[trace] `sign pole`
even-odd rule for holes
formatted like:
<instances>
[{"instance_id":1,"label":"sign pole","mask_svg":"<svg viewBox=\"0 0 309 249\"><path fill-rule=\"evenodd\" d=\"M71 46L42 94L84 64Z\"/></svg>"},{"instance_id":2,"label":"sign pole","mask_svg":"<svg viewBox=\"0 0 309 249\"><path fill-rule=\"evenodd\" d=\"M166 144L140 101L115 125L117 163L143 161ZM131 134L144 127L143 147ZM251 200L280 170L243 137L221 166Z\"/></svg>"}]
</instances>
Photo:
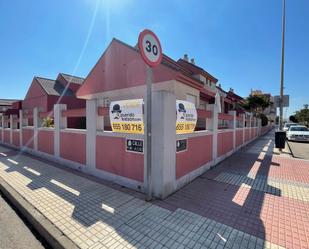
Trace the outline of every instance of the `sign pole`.
<instances>
[{"instance_id":1,"label":"sign pole","mask_svg":"<svg viewBox=\"0 0 309 249\"><path fill-rule=\"evenodd\" d=\"M152 69L151 67L147 65L147 76L146 97L146 121L145 140L146 154L145 152L146 160L146 170L147 184L147 188L146 201L151 201L152 199L152 179L151 175L152 167L152 148L151 144L152 120Z\"/></svg>"},{"instance_id":2,"label":"sign pole","mask_svg":"<svg viewBox=\"0 0 309 249\"><path fill-rule=\"evenodd\" d=\"M145 29L139 34L138 43L139 50L142 58L146 64L147 75L146 84L146 102L145 100L146 109L145 113L146 115L145 138L145 144L146 152L144 155L144 166L146 173L146 201L152 201L152 126L152 72L153 74L152 68L157 66L161 63L163 55L161 46L160 42L158 38L151 30Z\"/></svg>"}]
</instances>

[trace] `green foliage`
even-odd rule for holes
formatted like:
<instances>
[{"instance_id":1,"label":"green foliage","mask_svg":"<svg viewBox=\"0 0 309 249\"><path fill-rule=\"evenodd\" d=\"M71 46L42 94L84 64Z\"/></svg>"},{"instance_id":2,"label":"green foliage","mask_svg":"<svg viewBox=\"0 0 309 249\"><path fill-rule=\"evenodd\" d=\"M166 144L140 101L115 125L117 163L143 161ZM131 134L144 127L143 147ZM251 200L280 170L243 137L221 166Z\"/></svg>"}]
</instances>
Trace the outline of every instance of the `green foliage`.
<instances>
[{"instance_id":1,"label":"green foliage","mask_svg":"<svg viewBox=\"0 0 309 249\"><path fill-rule=\"evenodd\" d=\"M51 117L47 117L43 119L42 127L43 126L44 127L48 127L49 128L54 127L54 121Z\"/></svg>"},{"instance_id":2,"label":"green foliage","mask_svg":"<svg viewBox=\"0 0 309 249\"><path fill-rule=\"evenodd\" d=\"M264 110L271 105L271 103L269 99L266 96L262 95L250 95L245 101L245 102L243 105L243 106L246 110L255 114L255 116L259 116L257 114L264 112L262 111Z\"/></svg>"},{"instance_id":3,"label":"green foliage","mask_svg":"<svg viewBox=\"0 0 309 249\"><path fill-rule=\"evenodd\" d=\"M261 120L261 125L263 126L267 126L268 125L268 121L269 121L267 117L267 116L262 113L258 115Z\"/></svg>"},{"instance_id":4,"label":"green foliage","mask_svg":"<svg viewBox=\"0 0 309 249\"><path fill-rule=\"evenodd\" d=\"M305 107L304 108L298 111L296 111L295 116L299 123L301 123L308 126L309 122L309 109L307 104L303 106Z\"/></svg>"},{"instance_id":5,"label":"green foliage","mask_svg":"<svg viewBox=\"0 0 309 249\"><path fill-rule=\"evenodd\" d=\"M298 119L293 115L292 114L289 118L290 121L294 123L298 123Z\"/></svg>"}]
</instances>

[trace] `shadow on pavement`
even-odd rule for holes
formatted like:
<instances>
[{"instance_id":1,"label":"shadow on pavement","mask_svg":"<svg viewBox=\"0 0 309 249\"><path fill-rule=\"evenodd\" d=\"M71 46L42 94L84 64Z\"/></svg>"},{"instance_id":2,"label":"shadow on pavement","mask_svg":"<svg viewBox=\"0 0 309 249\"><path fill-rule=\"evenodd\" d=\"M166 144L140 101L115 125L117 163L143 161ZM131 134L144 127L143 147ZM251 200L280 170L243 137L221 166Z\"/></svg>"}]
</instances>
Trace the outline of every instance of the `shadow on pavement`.
<instances>
[{"instance_id":1,"label":"shadow on pavement","mask_svg":"<svg viewBox=\"0 0 309 249\"><path fill-rule=\"evenodd\" d=\"M21 188L20 190L26 192L22 188L26 181L26 186L33 191L34 197L40 196L42 202L36 198L27 201L39 205L47 210L51 211L56 210L55 217L51 220L56 226L58 221L66 226L73 226L69 221L67 225L62 221L66 216L70 217L78 223L77 229L91 228L97 226L99 221L101 225L96 228L103 237L114 231L118 232L118 228L148 208L151 204L147 203L132 196L118 191L76 175L70 173L54 167L24 155L9 151L0 153L0 162L6 166L5 172L12 173L16 172L20 174L16 183L14 184ZM96 236L93 234L89 234L89 238ZM48 198L56 198L49 201ZM55 219L58 215L59 220Z\"/></svg>"},{"instance_id":2,"label":"shadow on pavement","mask_svg":"<svg viewBox=\"0 0 309 249\"><path fill-rule=\"evenodd\" d=\"M274 146L272 142L267 135L257 141L252 143L248 146L222 162L217 166L207 172L182 189L172 195L163 201L155 201L157 205L173 210L181 208L198 214L260 238L266 241L265 225L261 218L261 214L266 193L276 196L281 196L281 190L272 186L267 185L263 186L269 193L257 190L261 184L267 182L270 167L280 167L279 163L273 163L271 154ZM261 178L264 182L259 182Z\"/></svg>"}]
</instances>

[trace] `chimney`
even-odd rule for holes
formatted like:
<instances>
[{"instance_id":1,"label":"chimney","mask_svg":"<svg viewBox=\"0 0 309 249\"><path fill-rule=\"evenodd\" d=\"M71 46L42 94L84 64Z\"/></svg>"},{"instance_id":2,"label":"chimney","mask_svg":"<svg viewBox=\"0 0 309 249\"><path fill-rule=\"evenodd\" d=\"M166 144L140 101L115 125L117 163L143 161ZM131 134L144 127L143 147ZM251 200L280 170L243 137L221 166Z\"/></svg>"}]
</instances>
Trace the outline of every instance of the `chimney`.
<instances>
[{"instance_id":1,"label":"chimney","mask_svg":"<svg viewBox=\"0 0 309 249\"><path fill-rule=\"evenodd\" d=\"M195 61L194 58L191 58L191 64L195 65Z\"/></svg>"},{"instance_id":2,"label":"chimney","mask_svg":"<svg viewBox=\"0 0 309 249\"><path fill-rule=\"evenodd\" d=\"M229 91L234 93L234 89L232 88L231 87Z\"/></svg>"},{"instance_id":3,"label":"chimney","mask_svg":"<svg viewBox=\"0 0 309 249\"><path fill-rule=\"evenodd\" d=\"M221 84L218 84L219 88L221 88Z\"/></svg>"},{"instance_id":4,"label":"chimney","mask_svg":"<svg viewBox=\"0 0 309 249\"><path fill-rule=\"evenodd\" d=\"M184 54L183 60L187 61L188 62L189 61L188 54Z\"/></svg>"}]
</instances>

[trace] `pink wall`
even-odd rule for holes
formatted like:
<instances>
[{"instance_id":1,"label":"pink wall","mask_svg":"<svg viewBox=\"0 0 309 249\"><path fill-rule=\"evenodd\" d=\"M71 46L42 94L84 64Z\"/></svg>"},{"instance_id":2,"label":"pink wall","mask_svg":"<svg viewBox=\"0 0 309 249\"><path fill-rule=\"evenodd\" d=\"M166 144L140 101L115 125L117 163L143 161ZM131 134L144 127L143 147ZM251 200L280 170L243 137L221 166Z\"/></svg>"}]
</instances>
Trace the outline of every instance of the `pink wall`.
<instances>
[{"instance_id":1,"label":"pink wall","mask_svg":"<svg viewBox=\"0 0 309 249\"><path fill-rule=\"evenodd\" d=\"M197 169L208 162L212 161L212 135L208 135L206 136L196 137L188 139L187 150L182 152L176 153L176 177L177 179L187 174L196 169Z\"/></svg>"},{"instance_id":2,"label":"pink wall","mask_svg":"<svg viewBox=\"0 0 309 249\"><path fill-rule=\"evenodd\" d=\"M218 138L217 151L218 157L219 157L233 150L233 132L221 132L223 133L218 133Z\"/></svg>"},{"instance_id":3,"label":"pink wall","mask_svg":"<svg viewBox=\"0 0 309 249\"><path fill-rule=\"evenodd\" d=\"M13 145L14 145L18 147L20 146L20 131L13 131Z\"/></svg>"},{"instance_id":4,"label":"pink wall","mask_svg":"<svg viewBox=\"0 0 309 249\"><path fill-rule=\"evenodd\" d=\"M83 99L78 99L75 97L64 96L59 103L61 104L65 104L67 105L67 109L71 109L84 108L86 107L86 101ZM59 99L59 96L48 96L47 101L48 111L51 110L53 110L54 106L54 104L56 104Z\"/></svg>"},{"instance_id":5,"label":"pink wall","mask_svg":"<svg viewBox=\"0 0 309 249\"><path fill-rule=\"evenodd\" d=\"M23 135L22 136L23 146L26 146L30 148L33 148L33 129L24 129L22 130L23 134L22 132Z\"/></svg>"},{"instance_id":6,"label":"pink wall","mask_svg":"<svg viewBox=\"0 0 309 249\"><path fill-rule=\"evenodd\" d=\"M144 176L144 156L143 154L127 152L125 150L125 138L114 137L96 136L96 167L114 174L133 179L140 182L143 182Z\"/></svg>"},{"instance_id":7,"label":"pink wall","mask_svg":"<svg viewBox=\"0 0 309 249\"><path fill-rule=\"evenodd\" d=\"M255 128L251 128L251 138L252 140L255 136Z\"/></svg>"},{"instance_id":8,"label":"pink wall","mask_svg":"<svg viewBox=\"0 0 309 249\"><path fill-rule=\"evenodd\" d=\"M246 142L250 140L250 131L251 130L247 129L245 131L245 140Z\"/></svg>"},{"instance_id":9,"label":"pink wall","mask_svg":"<svg viewBox=\"0 0 309 249\"><path fill-rule=\"evenodd\" d=\"M39 131L38 132L38 150L52 155L54 154L54 133L53 131L41 130Z\"/></svg>"},{"instance_id":10,"label":"pink wall","mask_svg":"<svg viewBox=\"0 0 309 249\"><path fill-rule=\"evenodd\" d=\"M84 134L61 132L60 135L60 155L62 158L84 164L86 163L86 135Z\"/></svg>"},{"instance_id":11,"label":"pink wall","mask_svg":"<svg viewBox=\"0 0 309 249\"><path fill-rule=\"evenodd\" d=\"M33 79L32 83L29 88L25 98L22 102L22 108L25 109L31 110L35 107L40 106L38 107L42 107L42 111L47 111L47 97L45 92L41 86L39 84L36 79Z\"/></svg>"},{"instance_id":12,"label":"pink wall","mask_svg":"<svg viewBox=\"0 0 309 249\"><path fill-rule=\"evenodd\" d=\"M241 144L242 146L243 140L243 130L237 130L236 133L236 147L240 146Z\"/></svg>"},{"instance_id":13,"label":"pink wall","mask_svg":"<svg viewBox=\"0 0 309 249\"><path fill-rule=\"evenodd\" d=\"M4 137L3 138L4 142L9 144L10 142L10 131L8 130L4 130L4 136L3 134Z\"/></svg>"}]
</instances>

